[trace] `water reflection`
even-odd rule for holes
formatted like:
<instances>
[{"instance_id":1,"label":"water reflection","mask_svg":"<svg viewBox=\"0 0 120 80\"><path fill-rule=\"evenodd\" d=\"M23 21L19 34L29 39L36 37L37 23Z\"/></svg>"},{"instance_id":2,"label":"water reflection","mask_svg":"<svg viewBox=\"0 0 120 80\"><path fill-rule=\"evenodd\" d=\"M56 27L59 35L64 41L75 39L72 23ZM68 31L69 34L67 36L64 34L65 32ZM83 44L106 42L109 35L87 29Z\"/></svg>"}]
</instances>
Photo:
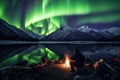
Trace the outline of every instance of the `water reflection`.
<instances>
[{"instance_id":1,"label":"water reflection","mask_svg":"<svg viewBox=\"0 0 120 80\"><path fill-rule=\"evenodd\" d=\"M40 63L42 60L42 58L46 58L49 60L47 61L54 60L58 60L61 58L59 57L64 57L65 54L68 54L69 56L73 56L74 50L74 49L78 49L84 56L86 59L99 60L100 58L107 59L108 59L114 56L118 56L119 55L118 52L120 48L120 46L118 45L73 45L75 44L69 45L59 45L55 44L53 45L42 45L26 46L28 45L24 46L16 46L18 45L10 46L1 46L0 49L1 54L0 59L0 67L8 65L14 65L20 62L24 61L28 61L29 64L38 63Z\"/></svg>"},{"instance_id":2,"label":"water reflection","mask_svg":"<svg viewBox=\"0 0 120 80\"><path fill-rule=\"evenodd\" d=\"M16 48L15 46L14 50L11 51L4 56L5 57L3 61L2 55L1 58L0 63L0 67L3 67L8 65L11 66L16 64L20 62L27 61L28 61L28 64L36 64L41 62L43 58L47 58L48 61L53 60L59 60L59 56L49 49L43 46L43 45L40 45L36 46L31 46L25 47L25 48L23 51L24 46L21 46L21 50L20 48ZM1 52L3 53L2 54L6 52L6 50L5 50ZM7 48L8 52L10 48L11 50L11 47ZM11 55L10 56L10 57L7 56Z\"/></svg>"},{"instance_id":3,"label":"water reflection","mask_svg":"<svg viewBox=\"0 0 120 80\"><path fill-rule=\"evenodd\" d=\"M58 45L52 44L50 45L37 45L27 46L29 45L22 46L18 45L10 46L0 46L0 70L1 72L3 68L4 70L4 67L11 67L13 66L16 70L16 66L23 66L25 69L26 71L26 67L24 66L27 66L27 69L31 69L31 67L36 70L37 68L37 71L42 70L41 67L44 63L47 63L47 67L44 68L48 70L50 70L48 71L45 70L46 75L48 76L49 80L54 80L54 75L58 76L57 80L67 80L65 79L73 80L73 77L77 74L70 76L72 75L70 75L65 78L66 76L62 77L62 79L59 79L59 75L61 77L59 73L56 71L61 71L57 69L64 69L60 72L63 74L67 75L70 73L70 69L69 71L64 70L66 69L62 67L64 66L61 66L62 63L65 62L65 58L64 58L66 54L70 56L68 57L72 57L74 54L74 50L77 49L78 49L81 54L85 57L85 69L78 69L78 74L81 75L82 75L82 79L78 79L81 80L86 80L85 76L93 78L95 78L91 80L98 80L95 76L96 74L97 76L99 72L102 73L104 73L106 76L111 77L109 76L118 73L117 71L120 71L120 64L119 66L120 61L119 58L120 58L119 54L120 46L118 45L86 45L74 45L76 44L66 45L60 44ZM105 75L99 74L100 77L99 78L99 80L102 80L100 79L101 78ZM114 65L116 69L111 69L111 65L112 67ZM45 77L39 78L42 80L43 78L43 80L47 77L43 76ZM54 65L53 67L53 62L58 65ZM33 74L30 75L36 75L37 73L37 72ZM104 69L109 69L106 71L104 71ZM95 70L95 75L93 74L94 72ZM15 73L11 73L9 74L13 74ZM26 75L28 76L28 72ZM50 74L52 75L48 75L46 74ZM8 80L10 79L6 79L4 80ZM105 68L102 70L100 69ZM65 73L61 72L64 71ZM27 80L29 79L24 79ZM9 75L8 73L7 75ZM113 80L115 80L114 78ZM111 64L112 62L112 65ZM33 66L34 65L36 66ZM102 71L104 72L101 72ZM57 73L59 74L56 74Z\"/></svg>"},{"instance_id":4,"label":"water reflection","mask_svg":"<svg viewBox=\"0 0 120 80\"><path fill-rule=\"evenodd\" d=\"M118 56L118 51L120 48L120 46L118 45L94 45L96 44L90 45L77 45L71 44L73 45L44 45L47 47L51 50L55 52L57 54L61 56L65 54L70 54L68 55L72 56L74 52L74 49L78 49L84 56L86 59L89 58L97 59L104 58L109 58L113 56Z\"/></svg>"}]
</instances>

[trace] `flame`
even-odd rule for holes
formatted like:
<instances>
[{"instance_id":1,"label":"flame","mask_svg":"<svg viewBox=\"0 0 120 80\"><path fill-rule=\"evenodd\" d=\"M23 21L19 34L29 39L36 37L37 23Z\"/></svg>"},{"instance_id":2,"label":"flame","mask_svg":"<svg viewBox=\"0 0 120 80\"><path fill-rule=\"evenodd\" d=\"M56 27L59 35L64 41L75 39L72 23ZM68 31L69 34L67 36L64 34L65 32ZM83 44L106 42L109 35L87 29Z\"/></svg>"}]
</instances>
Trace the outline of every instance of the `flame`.
<instances>
[{"instance_id":1,"label":"flame","mask_svg":"<svg viewBox=\"0 0 120 80\"><path fill-rule=\"evenodd\" d=\"M66 68L70 68L70 57L67 55L65 55L65 66Z\"/></svg>"}]
</instances>

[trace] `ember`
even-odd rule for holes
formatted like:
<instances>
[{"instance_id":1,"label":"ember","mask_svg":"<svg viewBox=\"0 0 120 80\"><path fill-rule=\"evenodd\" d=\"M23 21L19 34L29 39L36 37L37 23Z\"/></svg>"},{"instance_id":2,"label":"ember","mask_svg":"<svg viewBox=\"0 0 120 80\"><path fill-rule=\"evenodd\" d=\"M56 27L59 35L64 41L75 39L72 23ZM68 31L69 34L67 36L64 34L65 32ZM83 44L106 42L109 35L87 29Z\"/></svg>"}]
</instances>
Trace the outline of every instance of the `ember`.
<instances>
[{"instance_id":1,"label":"ember","mask_svg":"<svg viewBox=\"0 0 120 80\"><path fill-rule=\"evenodd\" d=\"M70 68L70 57L67 55L65 55L65 66L66 68Z\"/></svg>"}]
</instances>

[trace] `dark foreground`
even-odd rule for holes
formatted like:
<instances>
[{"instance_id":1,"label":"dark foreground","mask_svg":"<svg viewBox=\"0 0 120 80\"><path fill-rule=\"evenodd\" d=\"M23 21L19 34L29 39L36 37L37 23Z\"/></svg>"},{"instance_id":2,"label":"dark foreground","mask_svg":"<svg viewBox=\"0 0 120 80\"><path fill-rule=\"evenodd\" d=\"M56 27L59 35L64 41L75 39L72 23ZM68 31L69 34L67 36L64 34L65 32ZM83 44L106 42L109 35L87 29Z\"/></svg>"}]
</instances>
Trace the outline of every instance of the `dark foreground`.
<instances>
[{"instance_id":1,"label":"dark foreground","mask_svg":"<svg viewBox=\"0 0 120 80\"><path fill-rule=\"evenodd\" d=\"M90 63L86 63L84 67L83 68L79 68L78 72L74 71L76 72L70 72L70 68L67 68L63 65L64 64L57 61L52 61L48 63L42 64L35 64L29 65L25 63L27 62L23 62L11 67L9 66L4 67L0 69L0 78L1 78L0 80L75 80L73 79L77 76L76 75L78 76L78 80L120 80L120 59L118 58L112 58L111 61L106 61L102 60L96 61Z\"/></svg>"},{"instance_id":2,"label":"dark foreground","mask_svg":"<svg viewBox=\"0 0 120 80\"><path fill-rule=\"evenodd\" d=\"M4 46L0 46L0 50L1 54L0 59L0 80L74 80L74 78L77 78L77 80L120 80L120 53L119 55L120 46L118 45L98 45L76 44L78 45L74 44L69 45L65 44L66 45L60 44L61 45L55 44L49 44L45 45L15 45L11 46L11 45ZM66 67L65 64L65 54L72 56L75 54L73 53L75 48L79 49L80 53L85 57L84 66L81 68L75 69L75 72L71 71L71 67Z\"/></svg>"}]
</instances>

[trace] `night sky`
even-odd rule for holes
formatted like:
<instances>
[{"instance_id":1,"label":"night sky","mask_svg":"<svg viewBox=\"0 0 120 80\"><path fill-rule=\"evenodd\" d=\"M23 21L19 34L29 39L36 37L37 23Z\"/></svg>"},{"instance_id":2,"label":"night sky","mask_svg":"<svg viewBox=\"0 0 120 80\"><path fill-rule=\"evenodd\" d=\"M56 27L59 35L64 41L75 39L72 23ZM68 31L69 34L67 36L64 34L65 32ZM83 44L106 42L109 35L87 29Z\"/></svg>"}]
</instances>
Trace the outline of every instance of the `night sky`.
<instances>
[{"instance_id":1,"label":"night sky","mask_svg":"<svg viewBox=\"0 0 120 80\"><path fill-rule=\"evenodd\" d=\"M87 14L87 15L71 15L71 16L67 16L66 19L69 26L74 28L77 28L83 25L89 26L90 28L95 28L95 29L102 30L102 29L107 29L112 27L120 27L120 20L118 19L118 20L115 19L115 20L112 21L109 21L109 17L113 17L108 15L110 15L114 14L114 15L119 13L120 14L120 10L113 10L113 11L108 11L108 12L101 12L101 13L91 13L91 14ZM102 18L104 19L103 21L102 20L101 21L98 20L98 21L96 20L96 22L92 22L92 19L93 19L93 21L94 21L95 18L95 16L96 18L100 18L101 17L101 20ZM105 18L107 18L106 16L108 16L108 19L105 19ZM83 20L86 20L85 22L84 21L82 21L82 18ZM87 21L87 19L89 20ZM104 17L105 16L105 18ZM120 17L119 17L120 18ZM90 21L89 21L90 20Z\"/></svg>"},{"instance_id":2,"label":"night sky","mask_svg":"<svg viewBox=\"0 0 120 80\"><path fill-rule=\"evenodd\" d=\"M92 28L99 29L104 29L112 27L120 27L120 1L118 0L0 0L0 18L4 19L6 21L10 24L15 25L17 28L22 29L26 28L31 30L39 34L47 35L55 31L61 27L60 25L67 25L73 28L78 28L79 26L86 25Z\"/></svg>"}]
</instances>

